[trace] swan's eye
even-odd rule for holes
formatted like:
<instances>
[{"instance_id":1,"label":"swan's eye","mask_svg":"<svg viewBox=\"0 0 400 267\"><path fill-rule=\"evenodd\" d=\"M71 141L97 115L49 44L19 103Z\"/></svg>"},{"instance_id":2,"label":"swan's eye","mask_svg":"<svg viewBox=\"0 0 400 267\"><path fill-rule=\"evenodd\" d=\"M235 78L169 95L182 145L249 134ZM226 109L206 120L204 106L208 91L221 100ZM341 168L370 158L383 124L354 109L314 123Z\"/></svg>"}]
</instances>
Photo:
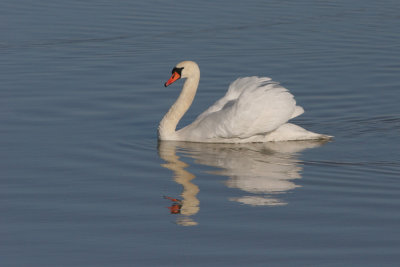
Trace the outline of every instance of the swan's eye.
<instances>
[{"instance_id":1,"label":"swan's eye","mask_svg":"<svg viewBox=\"0 0 400 267\"><path fill-rule=\"evenodd\" d=\"M181 75L181 73L183 69L183 67L181 68L174 67L172 71L172 74L176 72L177 73L178 73L180 77Z\"/></svg>"}]
</instances>

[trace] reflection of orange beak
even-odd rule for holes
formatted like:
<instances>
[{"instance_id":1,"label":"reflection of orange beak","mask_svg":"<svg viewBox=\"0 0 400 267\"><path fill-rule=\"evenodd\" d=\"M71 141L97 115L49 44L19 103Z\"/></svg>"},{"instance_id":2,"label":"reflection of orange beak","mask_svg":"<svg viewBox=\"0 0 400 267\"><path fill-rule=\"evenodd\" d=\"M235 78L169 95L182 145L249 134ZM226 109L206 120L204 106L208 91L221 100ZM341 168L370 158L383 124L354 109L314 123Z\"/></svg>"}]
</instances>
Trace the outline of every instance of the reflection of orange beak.
<instances>
[{"instance_id":1,"label":"reflection of orange beak","mask_svg":"<svg viewBox=\"0 0 400 267\"><path fill-rule=\"evenodd\" d=\"M173 72L172 76L171 77L164 85L166 87L168 86L180 78L180 76L177 72Z\"/></svg>"},{"instance_id":2,"label":"reflection of orange beak","mask_svg":"<svg viewBox=\"0 0 400 267\"><path fill-rule=\"evenodd\" d=\"M167 208L169 209L171 214L180 214L181 212L181 207L183 206L176 203L175 203L170 207Z\"/></svg>"},{"instance_id":3,"label":"reflection of orange beak","mask_svg":"<svg viewBox=\"0 0 400 267\"><path fill-rule=\"evenodd\" d=\"M170 200L174 202L171 207L168 207L168 210L169 208L171 214L179 214L181 212L182 202L181 200L165 196L164 197L164 198Z\"/></svg>"}]
</instances>

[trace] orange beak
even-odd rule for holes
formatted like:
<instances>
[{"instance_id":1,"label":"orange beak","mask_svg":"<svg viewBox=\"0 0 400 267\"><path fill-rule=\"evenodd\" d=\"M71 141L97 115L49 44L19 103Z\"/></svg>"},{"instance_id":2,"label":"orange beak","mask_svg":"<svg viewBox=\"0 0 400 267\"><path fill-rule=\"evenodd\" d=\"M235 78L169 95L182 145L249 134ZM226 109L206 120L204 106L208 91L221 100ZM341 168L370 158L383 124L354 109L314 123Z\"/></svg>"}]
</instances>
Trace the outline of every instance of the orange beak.
<instances>
[{"instance_id":1,"label":"orange beak","mask_svg":"<svg viewBox=\"0 0 400 267\"><path fill-rule=\"evenodd\" d=\"M166 87L168 86L177 80L181 77L177 72L173 72L172 76L171 77L164 85Z\"/></svg>"}]
</instances>

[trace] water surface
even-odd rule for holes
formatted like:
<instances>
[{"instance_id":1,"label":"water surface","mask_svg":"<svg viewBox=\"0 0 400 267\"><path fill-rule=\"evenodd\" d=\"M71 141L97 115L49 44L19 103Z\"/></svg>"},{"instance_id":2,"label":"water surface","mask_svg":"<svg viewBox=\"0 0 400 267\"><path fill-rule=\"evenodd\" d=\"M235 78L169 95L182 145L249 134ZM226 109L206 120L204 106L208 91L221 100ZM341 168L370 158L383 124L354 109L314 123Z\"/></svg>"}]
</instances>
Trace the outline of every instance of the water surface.
<instances>
[{"instance_id":1,"label":"water surface","mask_svg":"<svg viewBox=\"0 0 400 267\"><path fill-rule=\"evenodd\" d=\"M3 1L0 5L0 51L2 59L0 63L0 212L0 258L4 266L206 266L397 266L400 261L400 145L400 95L400 7L396 1L256 1L219 1L166 3L162 1L129 2L79 1ZM270 77L289 89L306 112L292 122L310 130L335 136L332 142L292 142L261 144L224 145L157 142L157 124L178 95L182 81L166 89L162 87L175 64L183 60L194 60L200 65L202 78L195 102L178 127L186 125L224 93L232 81L239 77L257 75Z\"/></svg>"}]
</instances>

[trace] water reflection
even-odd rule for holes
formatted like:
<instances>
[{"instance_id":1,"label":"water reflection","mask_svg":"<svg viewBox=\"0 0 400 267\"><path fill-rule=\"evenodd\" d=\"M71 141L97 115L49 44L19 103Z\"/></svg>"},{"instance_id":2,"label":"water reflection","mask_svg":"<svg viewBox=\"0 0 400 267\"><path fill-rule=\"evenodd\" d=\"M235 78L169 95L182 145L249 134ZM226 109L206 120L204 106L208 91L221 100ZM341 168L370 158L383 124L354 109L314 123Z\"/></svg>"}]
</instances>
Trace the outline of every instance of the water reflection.
<instances>
[{"instance_id":1,"label":"water reflection","mask_svg":"<svg viewBox=\"0 0 400 267\"><path fill-rule=\"evenodd\" d=\"M301 178L301 166L298 159L299 153L305 149L317 147L326 142L322 141L271 142L267 143L233 144L216 144L181 142L160 141L158 148L160 157L168 163L161 165L174 172L174 180L183 187L182 199L167 198L174 202L170 209L172 213L180 213L177 223L183 225L196 225L191 216L198 212L200 203L197 197L200 188L191 181L196 177L185 169L190 166L181 160L176 151L183 156L193 158L199 164L219 168L212 173L230 178L225 182L227 187L240 189L244 192L243 196L229 199L245 204L256 206L266 205L271 206L286 205L287 203L279 198L279 195L300 186L295 184L294 180Z\"/></svg>"},{"instance_id":2,"label":"water reflection","mask_svg":"<svg viewBox=\"0 0 400 267\"><path fill-rule=\"evenodd\" d=\"M179 159L180 157L176 155L176 149L179 143L173 142L164 141L160 141L158 145L158 149L160 157L168 163L162 165L162 166L173 171L174 173L174 180L179 184L183 186L183 191L181 195L182 200L172 198L168 196L164 197L174 202L170 208L171 213L177 214L178 213L184 215L178 218L177 223L186 226L196 225L198 224L189 217L195 214L199 211L199 201L197 197L196 197L199 190L198 186L192 183L191 181L196 176L184 169L190 165L185 163Z\"/></svg>"}]
</instances>

